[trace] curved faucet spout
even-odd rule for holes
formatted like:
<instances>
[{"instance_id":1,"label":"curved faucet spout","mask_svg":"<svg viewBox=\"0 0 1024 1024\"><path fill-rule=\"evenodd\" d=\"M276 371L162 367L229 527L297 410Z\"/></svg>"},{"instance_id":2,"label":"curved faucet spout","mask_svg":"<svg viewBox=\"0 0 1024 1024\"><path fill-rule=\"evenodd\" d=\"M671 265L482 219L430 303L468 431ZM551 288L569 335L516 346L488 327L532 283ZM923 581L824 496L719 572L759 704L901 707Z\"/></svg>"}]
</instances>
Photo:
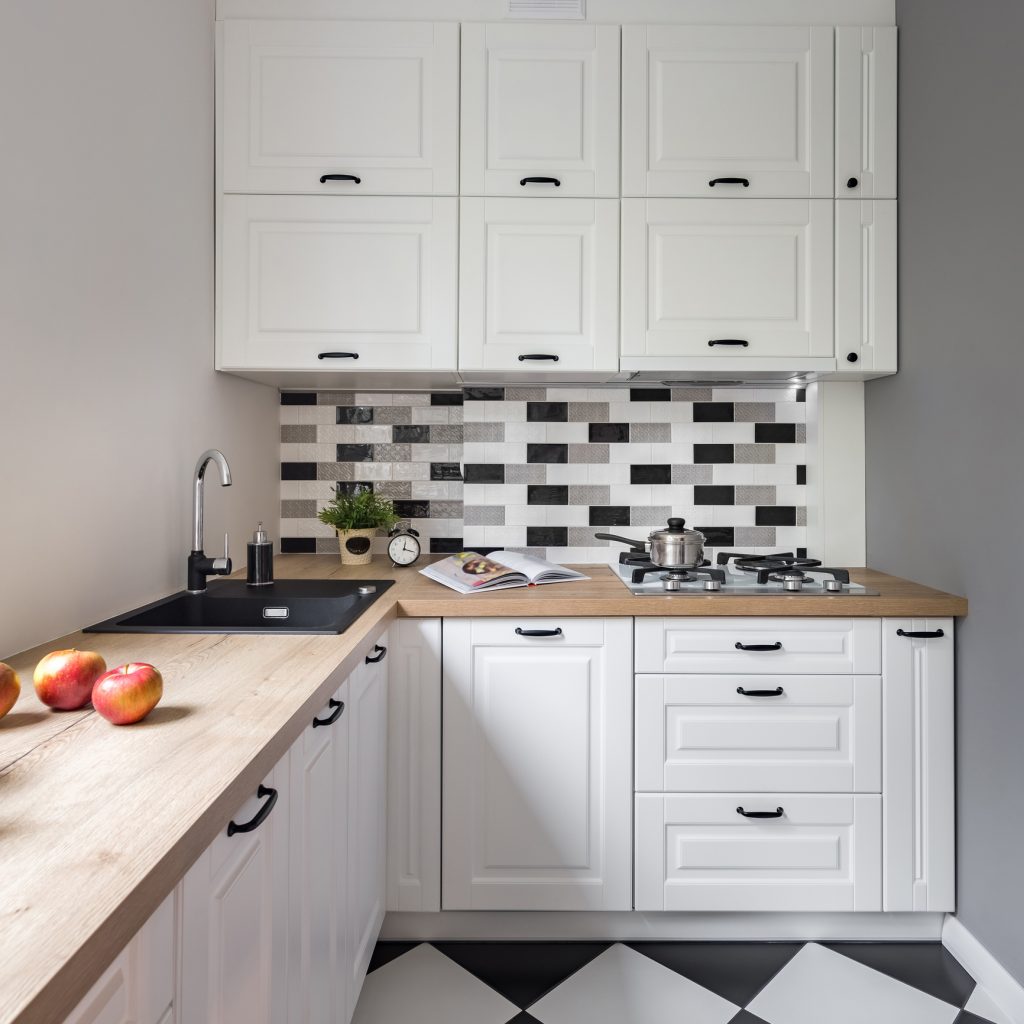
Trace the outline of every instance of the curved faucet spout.
<instances>
[{"instance_id":1,"label":"curved faucet spout","mask_svg":"<svg viewBox=\"0 0 1024 1024\"><path fill-rule=\"evenodd\" d=\"M232 481L229 465L223 453L216 449L211 449L204 452L199 458L196 464L193 485L193 509L192 552L203 552L203 487L206 468L210 462L214 462L219 469L222 486L230 486Z\"/></svg>"}]
</instances>

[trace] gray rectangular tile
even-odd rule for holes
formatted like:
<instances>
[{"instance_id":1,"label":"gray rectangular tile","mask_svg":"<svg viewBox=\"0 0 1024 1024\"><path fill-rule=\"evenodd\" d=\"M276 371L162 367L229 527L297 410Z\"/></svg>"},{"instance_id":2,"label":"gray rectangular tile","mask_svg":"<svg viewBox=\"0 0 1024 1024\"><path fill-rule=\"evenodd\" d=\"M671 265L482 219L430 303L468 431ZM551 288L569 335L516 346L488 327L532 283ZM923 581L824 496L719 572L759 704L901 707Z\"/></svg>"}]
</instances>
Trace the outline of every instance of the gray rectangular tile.
<instances>
[{"instance_id":1,"label":"gray rectangular tile","mask_svg":"<svg viewBox=\"0 0 1024 1024\"><path fill-rule=\"evenodd\" d=\"M445 500L431 500L431 518L440 519L455 519L462 518L464 506L462 501Z\"/></svg>"},{"instance_id":2,"label":"gray rectangular tile","mask_svg":"<svg viewBox=\"0 0 1024 1024\"><path fill-rule=\"evenodd\" d=\"M281 501L281 518L314 518L317 512L315 499L286 499Z\"/></svg>"},{"instance_id":3,"label":"gray rectangular tile","mask_svg":"<svg viewBox=\"0 0 1024 1024\"><path fill-rule=\"evenodd\" d=\"M776 527L754 527L736 527L734 533L735 546L741 550L750 547L772 547L776 545Z\"/></svg>"},{"instance_id":4,"label":"gray rectangular tile","mask_svg":"<svg viewBox=\"0 0 1024 1024\"><path fill-rule=\"evenodd\" d=\"M712 465L707 465L672 465L671 479L673 484L712 484Z\"/></svg>"},{"instance_id":5,"label":"gray rectangular tile","mask_svg":"<svg viewBox=\"0 0 1024 1024\"><path fill-rule=\"evenodd\" d=\"M605 505L610 504L610 485L570 485L568 495L568 504L574 506L587 505ZM570 541L569 546L580 546L574 544Z\"/></svg>"},{"instance_id":6,"label":"gray rectangular tile","mask_svg":"<svg viewBox=\"0 0 1024 1024\"><path fill-rule=\"evenodd\" d=\"M734 450L734 462L742 464L771 464L775 462L775 444L736 444Z\"/></svg>"},{"instance_id":7,"label":"gray rectangular tile","mask_svg":"<svg viewBox=\"0 0 1024 1024\"><path fill-rule=\"evenodd\" d=\"M464 427L460 424L435 424L430 426L430 439L432 443L462 443Z\"/></svg>"},{"instance_id":8,"label":"gray rectangular tile","mask_svg":"<svg viewBox=\"0 0 1024 1024\"><path fill-rule=\"evenodd\" d=\"M350 406L354 404L354 392L350 391L319 391L317 394L317 404L322 406L326 405L345 406Z\"/></svg>"},{"instance_id":9,"label":"gray rectangular tile","mask_svg":"<svg viewBox=\"0 0 1024 1024\"><path fill-rule=\"evenodd\" d=\"M375 462L407 462L411 460L411 445L403 443L380 443L373 445L373 456Z\"/></svg>"},{"instance_id":10,"label":"gray rectangular tile","mask_svg":"<svg viewBox=\"0 0 1024 1024\"><path fill-rule=\"evenodd\" d=\"M609 402L591 402L568 402L568 422L609 422Z\"/></svg>"},{"instance_id":11,"label":"gray rectangular tile","mask_svg":"<svg viewBox=\"0 0 1024 1024\"><path fill-rule=\"evenodd\" d=\"M354 464L333 462L334 463L317 463L317 480L343 481L352 481L356 479L354 475Z\"/></svg>"},{"instance_id":12,"label":"gray rectangular tile","mask_svg":"<svg viewBox=\"0 0 1024 1024\"><path fill-rule=\"evenodd\" d=\"M588 463L609 463L609 445L605 443L593 443L589 444L568 444L568 462L577 464Z\"/></svg>"},{"instance_id":13,"label":"gray rectangular tile","mask_svg":"<svg viewBox=\"0 0 1024 1024\"><path fill-rule=\"evenodd\" d=\"M308 424L304 425L281 425L281 443L316 443L317 439L316 433L318 427L314 424Z\"/></svg>"},{"instance_id":14,"label":"gray rectangular tile","mask_svg":"<svg viewBox=\"0 0 1024 1024\"><path fill-rule=\"evenodd\" d=\"M339 541L336 535L329 537L316 537L316 554L332 554L336 556L340 555Z\"/></svg>"},{"instance_id":15,"label":"gray rectangular tile","mask_svg":"<svg viewBox=\"0 0 1024 1024\"><path fill-rule=\"evenodd\" d=\"M807 437L807 430L806 423L796 423L796 443L806 443Z\"/></svg>"},{"instance_id":16,"label":"gray rectangular tile","mask_svg":"<svg viewBox=\"0 0 1024 1024\"><path fill-rule=\"evenodd\" d=\"M630 424L630 441L635 442L671 442L671 425L666 423L648 423L639 422Z\"/></svg>"},{"instance_id":17,"label":"gray rectangular tile","mask_svg":"<svg viewBox=\"0 0 1024 1024\"><path fill-rule=\"evenodd\" d=\"M630 528L640 526L658 526L663 527L667 525L667 520L672 514L670 506L645 506L641 507L633 506L630 510ZM626 535L630 535L627 528Z\"/></svg>"},{"instance_id":18,"label":"gray rectangular tile","mask_svg":"<svg viewBox=\"0 0 1024 1024\"><path fill-rule=\"evenodd\" d=\"M463 426L464 442L505 442L505 423L468 423Z\"/></svg>"},{"instance_id":19,"label":"gray rectangular tile","mask_svg":"<svg viewBox=\"0 0 1024 1024\"><path fill-rule=\"evenodd\" d=\"M486 506L464 505L463 510L463 521L466 526L505 526L505 506Z\"/></svg>"},{"instance_id":20,"label":"gray rectangular tile","mask_svg":"<svg viewBox=\"0 0 1024 1024\"><path fill-rule=\"evenodd\" d=\"M712 388L707 388L694 387L692 388L671 388L671 397L672 401L703 402L712 400Z\"/></svg>"},{"instance_id":21,"label":"gray rectangular tile","mask_svg":"<svg viewBox=\"0 0 1024 1024\"><path fill-rule=\"evenodd\" d=\"M807 526L807 508L799 506L796 509L796 526Z\"/></svg>"},{"instance_id":22,"label":"gray rectangular tile","mask_svg":"<svg viewBox=\"0 0 1024 1024\"><path fill-rule=\"evenodd\" d=\"M412 423L412 411L409 406L401 405L393 405L389 406L374 406L374 423L384 425L407 425Z\"/></svg>"},{"instance_id":23,"label":"gray rectangular tile","mask_svg":"<svg viewBox=\"0 0 1024 1024\"><path fill-rule=\"evenodd\" d=\"M381 481L375 484L374 491L380 497L391 500L398 499L408 499L412 497L412 483L408 480L393 480L391 481Z\"/></svg>"},{"instance_id":24,"label":"gray rectangular tile","mask_svg":"<svg viewBox=\"0 0 1024 1024\"><path fill-rule=\"evenodd\" d=\"M547 482L547 464L511 464L505 466L505 484L542 484Z\"/></svg>"},{"instance_id":25,"label":"gray rectangular tile","mask_svg":"<svg viewBox=\"0 0 1024 1024\"><path fill-rule=\"evenodd\" d=\"M543 387L518 386L505 388L505 401L546 401L547 389Z\"/></svg>"},{"instance_id":26,"label":"gray rectangular tile","mask_svg":"<svg viewBox=\"0 0 1024 1024\"><path fill-rule=\"evenodd\" d=\"M776 501L776 487L771 485L737 485L735 491L735 505L774 505Z\"/></svg>"},{"instance_id":27,"label":"gray rectangular tile","mask_svg":"<svg viewBox=\"0 0 1024 1024\"><path fill-rule=\"evenodd\" d=\"M775 422L776 416L775 404L771 402L739 402L734 404L734 421L739 422Z\"/></svg>"},{"instance_id":28,"label":"gray rectangular tile","mask_svg":"<svg viewBox=\"0 0 1024 1024\"><path fill-rule=\"evenodd\" d=\"M567 533L567 538L568 546L573 547L605 547L611 543L606 540L599 540L594 537L595 532L601 532L602 528L592 527L569 527Z\"/></svg>"}]
</instances>

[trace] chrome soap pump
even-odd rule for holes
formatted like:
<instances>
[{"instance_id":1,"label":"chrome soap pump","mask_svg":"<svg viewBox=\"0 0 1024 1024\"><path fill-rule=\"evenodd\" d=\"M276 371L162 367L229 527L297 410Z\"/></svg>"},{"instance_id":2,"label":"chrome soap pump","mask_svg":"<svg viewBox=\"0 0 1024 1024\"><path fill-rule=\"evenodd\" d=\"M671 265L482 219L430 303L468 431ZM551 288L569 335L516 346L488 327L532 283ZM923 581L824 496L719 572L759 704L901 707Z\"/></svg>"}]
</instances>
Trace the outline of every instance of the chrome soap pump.
<instances>
[{"instance_id":1,"label":"chrome soap pump","mask_svg":"<svg viewBox=\"0 0 1024 1024\"><path fill-rule=\"evenodd\" d=\"M273 546L261 522L259 522L252 539L247 545L247 585L253 587L270 585L274 582L273 573Z\"/></svg>"}]
</instances>

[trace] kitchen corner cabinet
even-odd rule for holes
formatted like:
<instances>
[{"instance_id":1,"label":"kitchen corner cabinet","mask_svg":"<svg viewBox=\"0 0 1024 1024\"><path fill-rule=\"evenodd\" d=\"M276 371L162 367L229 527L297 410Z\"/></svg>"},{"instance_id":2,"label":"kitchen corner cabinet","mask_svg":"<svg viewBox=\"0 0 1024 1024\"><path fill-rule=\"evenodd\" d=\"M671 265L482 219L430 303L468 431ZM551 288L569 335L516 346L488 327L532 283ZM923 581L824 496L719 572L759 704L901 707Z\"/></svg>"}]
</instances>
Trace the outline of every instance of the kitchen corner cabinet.
<instances>
[{"instance_id":1,"label":"kitchen corner cabinet","mask_svg":"<svg viewBox=\"0 0 1024 1024\"><path fill-rule=\"evenodd\" d=\"M561 619L457 619L444 621L443 729L444 765L442 908L446 910L631 910L631 825L632 619L571 618Z\"/></svg>"},{"instance_id":2,"label":"kitchen corner cabinet","mask_svg":"<svg viewBox=\"0 0 1024 1024\"><path fill-rule=\"evenodd\" d=\"M341 21L231 20L222 23L221 95L222 151L221 185L224 192L342 194L456 194L457 188L458 89L458 24L447 23Z\"/></svg>"},{"instance_id":3,"label":"kitchen corner cabinet","mask_svg":"<svg viewBox=\"0 0 1024 1024\"><path fill-rule=\"evenodd\" d=\"M463 195L619 196L619 27L612 25L532 24L491 24L469 23L462 26L461 103L461 191Z\"/></svg>"}]
</instances>

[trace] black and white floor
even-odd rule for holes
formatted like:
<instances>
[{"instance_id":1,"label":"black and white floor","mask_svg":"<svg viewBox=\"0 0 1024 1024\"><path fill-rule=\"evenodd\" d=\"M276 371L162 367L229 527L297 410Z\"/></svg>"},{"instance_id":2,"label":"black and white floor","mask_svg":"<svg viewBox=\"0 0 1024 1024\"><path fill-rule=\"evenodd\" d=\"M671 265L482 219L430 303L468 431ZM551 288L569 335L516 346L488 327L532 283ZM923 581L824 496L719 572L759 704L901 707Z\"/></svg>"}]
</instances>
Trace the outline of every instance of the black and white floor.
<instances>
[{"instance_id":1,"label":"black and white floor","mask_svg":"<svg viewBox=\"0 0 1024 1024\"><path fill-rule=\"evenodd\" d=\"M352 1024L737 1024L1011 1024L960 965L939 943L893 943L497 942L381 943L376 949Z\"/></svg>"}]
</instances>

